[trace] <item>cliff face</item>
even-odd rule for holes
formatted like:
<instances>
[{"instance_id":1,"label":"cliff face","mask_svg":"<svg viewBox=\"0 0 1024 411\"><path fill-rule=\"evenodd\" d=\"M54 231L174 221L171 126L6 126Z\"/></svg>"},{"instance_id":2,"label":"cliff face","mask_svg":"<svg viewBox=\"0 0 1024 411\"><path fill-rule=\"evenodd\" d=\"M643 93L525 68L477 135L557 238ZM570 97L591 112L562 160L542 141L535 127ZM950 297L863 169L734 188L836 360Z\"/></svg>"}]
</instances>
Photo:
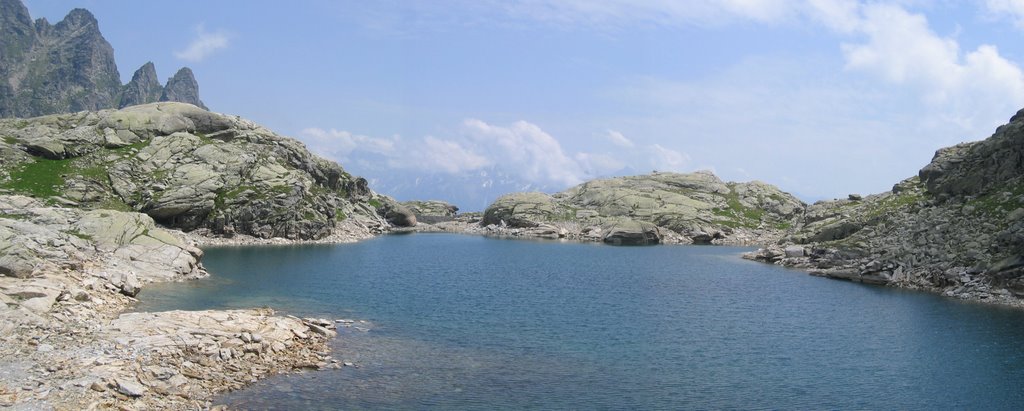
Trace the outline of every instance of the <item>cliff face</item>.
<instances>
[{"instance_id":1,"label":"cliff face","mask_svg":"<svg viewBox=\"0 0 1024 411\"><path fill-rule=\"evenodd\" d=\"M405 209L388 197L375 194L367 187L365 179L349 175L337 164L313 155L298 141L278 135L248 120L214 113L181 103L153 103L121 109L46 116L37 118L0 120L0 189L67 206L143 212L165 226L226 236L245 234L263 238L317 239L327 237L342 228L378 232L390 227L389 219L400 225L404 222L396 212Z\"/></svg>"},{"instance_id":2,"label":"cliff face","mask_svg":"<svg viewBox=\"0 0 1024 411\"><path fill-rule=\"evenodd\" d=\"M689 243L723 243L744 244L773 242L790 226L794 217L803 210L804 204L794 197L770 185L758 182L742 183L723 182L709 171L688 174L664 173L594 180L554 195L539 193L517 193L503 196L486 209L481 224L539 230L543 234L551 231L544 226L555 226L568 231L567 236L613 243L635 243L646 244L664 242Z\"/></svg>"},{"instance_id":3,"label":"cliff face","mask_svg":"<svg viewBox=\"0 0 1024 411\"><path fill-rule=\"evenodd\" d=\"M159 101L181 102L195 105L204 109L207 109L199 98L198 83L195 79L192 70L184 66L172 77L168 81L163 90Z\"/></svg>"},{"instance_id":4,"label":"cliff face","mask_svg":"<svg viewBox=\"0 0 1024 411\"><path fill-rule=\"evenodd\" d=\"M127 86L122 86L111 46L100 33L98 22L90 12L84 9L74 9L59 23L52 25L44 19L32 21L26 7L18 0L0 0L0 74L4 80L0 85L0 117L30 117L48 114L115 108L157 101L181 101L205 108L198 96L198 86L190 70L185 67L167 83L175 88L173 93L165 93L164 88L154 87L156 75L151 63L143 66ZM150 100L154 92L158 99Z\"/></svg>"},{"instance_id":5,"label":"cliff face","mask_svg":"<svg viewBox=\"0 0 1024 411\"><path fill-rule=\"evenodd\" d=\"M134 73L132 79L124 87L122 93L122 97L118 108L122 108L135 105L146 104L160 101L163 92L163 88L158 81L155 65L151 62L147 62Z\"/></svg>"},{"instance_id":6,"label":"cliff face","mask_svg":"<svg viewBox=\"0 0 1024 411\"><path fill-rule=\"evenodd\" d=\"M821 202L808 207L791 233L779 246L761 250L750 258L786 265L812 269L816 275L914 288L923 288L962 298L1012 301L1024 295L1024 114L1022 110L986 140L939 149L931 163L922 168L918 175L895 185L891 191L862 198Z\"/></svg>"},{"instance_id":7,"label":"cliff face","mask_svg":"<svg viewBox=\"0 0 1024 411\"><path fill-rule=\"evenodd\" d=\"M0 111L5 116L29 116L45 113L91 110L116 106L121 87L119 75L113 56L113 49L100 33L96 19L85 9L74 9L58 24L50 25L44 18L26 26L28 13L20 1L6 0L0 12L14 14L0 18L6 24L12 22L11 28L6 28L2 46L4 50L3 66L1 70L8 81L0 96Z\"/></svg>"}]
</instances>

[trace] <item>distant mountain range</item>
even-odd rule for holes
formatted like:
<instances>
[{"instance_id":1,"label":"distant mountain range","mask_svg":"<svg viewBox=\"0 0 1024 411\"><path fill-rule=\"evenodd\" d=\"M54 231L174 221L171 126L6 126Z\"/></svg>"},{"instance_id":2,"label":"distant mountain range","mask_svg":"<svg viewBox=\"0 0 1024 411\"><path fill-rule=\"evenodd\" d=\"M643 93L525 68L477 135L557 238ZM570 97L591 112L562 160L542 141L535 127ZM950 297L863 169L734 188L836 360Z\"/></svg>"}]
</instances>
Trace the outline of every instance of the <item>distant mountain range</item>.
<instances>
[{"instance_id":1,"label":"distant mountain range","mask_svg":"<svg viewBox=\"0 0 1024 411\"><path fill-rule=\"evenodd\" d=\"M199 98L198 85L190 68L183 67L162 86L158 81L154 65L148 62L137 70L129 84L123 85L115 62L113 49L100 32L97 20L87 9L74 9L61 21L52 26L44 17L33 21L22 0L0 0L0 74L6 81L0 82L0 117L31 117L41 115L113 108L163 101L183 102L206 108Z\"/></svg>"}]
</instances>

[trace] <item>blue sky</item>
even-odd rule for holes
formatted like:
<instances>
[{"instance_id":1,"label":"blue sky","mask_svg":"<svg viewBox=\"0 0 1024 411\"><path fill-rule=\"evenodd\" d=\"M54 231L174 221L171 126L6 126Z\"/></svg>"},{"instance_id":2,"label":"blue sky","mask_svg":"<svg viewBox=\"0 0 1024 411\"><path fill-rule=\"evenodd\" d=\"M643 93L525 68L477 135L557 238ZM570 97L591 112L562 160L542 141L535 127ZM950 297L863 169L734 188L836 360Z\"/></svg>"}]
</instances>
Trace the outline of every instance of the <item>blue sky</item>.
<instances>
[{"instance_id":1,"label":"blue sky","mask_svg":"<svg viewBox=\"0 0 1024 411\"><path fill-rule=\"evenodd\" d=\"M884 191L900 180L916 174L939 147L984 138L1024 105L1024 0L932 1L751 0L695 1L624 0L414 1L77 1L27 0L31 15L57 22L73 7L86 7L99 18L101 31L113 46L124 81L144 62L152 60L163 79L185 64L192 67L201 85L201 98L215 111L240 115L306 142L311 149L370 179L377 189L394 195L459 199L459 193L393 189L397 181L420 175L476 181L483 186L498 173L518 188L561 189L594 177L648 172L710 169L726 180L763 180L810 200Z\"/></svg>"}]
</instances>

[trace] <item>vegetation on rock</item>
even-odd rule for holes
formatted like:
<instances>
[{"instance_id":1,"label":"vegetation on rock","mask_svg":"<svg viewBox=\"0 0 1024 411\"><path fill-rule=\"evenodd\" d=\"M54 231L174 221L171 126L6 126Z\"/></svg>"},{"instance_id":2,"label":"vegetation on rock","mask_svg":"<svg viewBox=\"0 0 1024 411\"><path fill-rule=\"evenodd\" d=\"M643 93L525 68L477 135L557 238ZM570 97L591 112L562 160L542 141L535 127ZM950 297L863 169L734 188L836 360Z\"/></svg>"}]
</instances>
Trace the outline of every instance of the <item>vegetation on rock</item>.
<instances>
[{"instance_id":1,"label":"vegetation on rock","mask_svg":"<svg viewBox=\"0 0 1024 411\"><path fill-rule=\"evenodd\" d=\"M504 225L517 228L535 228L550 225L571 226L585 238L608 241L609 235L617 227L630 226L648 232L643 238L657 238L658 242L645 239L644 243L656 243L661 241L703 243L764 243L779 238L806 206L793 196L762 182L725 183L708 171L688 174L662 173L594 180L553 195L541 193L514 193L501 197L485 210L481 225ZM626 220L645 224L624 224Z\"/></svg>"},{"instance_id":2,"label":"vegetation on rock","mask_svg":"<svg viewBox=\"0 0 1024 411\"><path fill-rule=\"evenodd\" d=\"M166 226L188 230L203 229L217 235L245 234L263 238L318 239L329 235L341 220L381 230L389 225L383 218L401 211L402 206L390 198L372 193L364 179L351 176L337 164L312 155L300 142L281 136L242 118L215 114L184 103L155 103L122 109L47 116L21 120L0 120L0 135L6 136L0 147L4 165L0 170L0 188L56 203L87 208L103 208L144 212ZM403 220L405 226L415 222Z\"/></svg>"}]
</instances>

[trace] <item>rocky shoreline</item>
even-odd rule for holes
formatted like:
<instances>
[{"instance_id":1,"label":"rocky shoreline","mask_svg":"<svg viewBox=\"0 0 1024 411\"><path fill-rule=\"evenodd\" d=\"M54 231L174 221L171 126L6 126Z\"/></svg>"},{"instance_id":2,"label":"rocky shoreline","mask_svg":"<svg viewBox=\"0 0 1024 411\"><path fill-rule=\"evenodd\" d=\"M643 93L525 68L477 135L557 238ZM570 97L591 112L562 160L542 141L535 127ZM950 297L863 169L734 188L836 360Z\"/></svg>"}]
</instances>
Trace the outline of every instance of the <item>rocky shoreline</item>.
<instances>
[{"instance_id":1,"label":"rocky shoreline","mask_svg":"<svg viewBox=\"0 0 1024 411\"><path fill-rule=\"evenodd\" d=\"M218 311L127 312L138 300L134 297L146 283L195 279L209 275L199 262L202 252L195 246L288 243L295 240L264 240L242 237L228 239L207 237L160 228L145 214L104 210L89 211L49 206L28 197L0 195L0 261L0 303L0 406L21 409L208 409L217 393L236 389L277 373L340 367L341 363L331 358L329 342L338 326L350 326L350 321L281 316L266 308ZM376 234L368 228L352 222L320 242L353 242Z\"/></svg>"}]
</instances>

